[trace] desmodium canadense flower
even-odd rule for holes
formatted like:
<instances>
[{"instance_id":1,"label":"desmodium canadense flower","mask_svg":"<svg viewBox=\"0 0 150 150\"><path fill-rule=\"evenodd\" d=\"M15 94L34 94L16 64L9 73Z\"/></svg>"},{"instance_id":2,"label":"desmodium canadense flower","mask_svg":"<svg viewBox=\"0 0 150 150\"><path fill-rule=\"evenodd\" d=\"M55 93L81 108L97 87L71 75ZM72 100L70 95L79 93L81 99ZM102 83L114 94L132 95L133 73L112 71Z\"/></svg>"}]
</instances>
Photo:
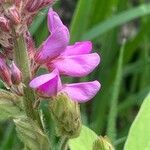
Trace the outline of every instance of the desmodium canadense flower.
<instances>
[{"instance_id":1,"label":"desmodium canadense flower","mask_svg":"<svg viewBox=\"0 0 150 150\"><path fill-rule=\"evenodd\" d=\"M69 32L66 26L64 25L63 24L59 17L55 12L50 9L49 13L48 14L48 27L51 34L47 39L47 40L43 42L43 43L39 49L35 56L35 61L40 64L42 64L46 63L49 59L54 58L60 55L61 51L62 53L69 43L70 35L69 37Z\"/></svg>"},{"instance_id":2,"label":"desmodium canadense flower","mask_svg":"<svg viewBox=\"0 0 150 150\"><path fill-rule=\"evenodd\" d=\"M101 86L99 82L98 81L86 82L67 84L62 84L59 74L58 70L56 69L51 72L52 73L41 75L33 79L29 84L31 88L35 89L35 90L40 96L48 98L51 98L52 100L50 103L50 108L51 114L56 124L56 132L58 136L65 136L68 138L74 138L79 136L81 129L82 126L81 121L80 111L78 103L82 103L90 100L96 95L99 90Z\"/></svg>"},{"instance_id":3,"label":"desmodium canadense flower","mask_svg":"<svg viewBox=\"0 0 150 150\"><path fill-rule=\"evenodd\" d=\"M85 102L90 100L96 95L100 88L100 84L98 81L86 82L77 83L67 84L62 84L61 80L60 79L59 73L57 69L54 70L54 71L48 74L41 75L33 79L29 84L31 88L35 89L40 96L45 97L55 97L60 93L66 93L71 99L72 100L78 102Z\"/></svg>"},{"instance_id":4,"label":"desmodium canadense flower","mask_svg":"<svg viewBox=\"0 0 150 150\"><path fill-rule=\"evenodd\" d=\"M35 55L35 61L39 64L44 64L49 70L50 71L54 70L56 68L59 70L60 74L75 77L80 77L85 76L92 72L98 65L100 61L100 56L96 53L91 53L92 49L92 43L89 41L78 42L73 45L68 46L69 40L69 32L67 28L62 22L59 17L57 13L50 9L48 15L48 28L51 33L51 35L43 43L36 54Z\"/></svg>"}]
</instances>

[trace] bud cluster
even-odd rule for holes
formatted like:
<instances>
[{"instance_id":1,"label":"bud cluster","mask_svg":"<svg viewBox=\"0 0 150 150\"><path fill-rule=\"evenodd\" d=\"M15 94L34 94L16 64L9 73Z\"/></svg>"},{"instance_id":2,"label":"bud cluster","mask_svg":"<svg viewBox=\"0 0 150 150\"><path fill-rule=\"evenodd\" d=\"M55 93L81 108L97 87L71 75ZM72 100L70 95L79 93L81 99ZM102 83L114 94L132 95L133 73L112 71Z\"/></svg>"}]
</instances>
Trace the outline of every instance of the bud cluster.
<instances>
[{"instance_id":1,"label":"bud cluster","mask_svg":"<svg viewBox=\"0 0 150 150\"><path fill-rule=\"evenodd\" d=\"M22 89L19 88L21 88L20 85L22 81L22 74L18 67L16 65L13 61L9 62L7 61L6 57L2 54L0 52L0 77L2 81L3 81L6 86L7 87L11 90L17 94L20 94L18 95L22 94Z\"/></svg>"},{"instance_id":2,"label":"bud cluster","mask_svg":"<svg viewBox=\"0 0 150 150\"><path fill-rule=\"evenodd\" d=\"M35 104L41 100L40 98L48 98L53 100L50 103L50 111L55 122L58 136L64 136L68 138L74 138L79 136L81 129L81 116L78 103L83 103L92 99L100 89L101 86L98 80L88 82L72 83L63 83L61 79L62 75L73 77L84 77L91 73L100 63L100 58L98 54L92 52L92 43L89 41L78 42L73 45L69 45L70 35L68 28L63 23L57 13L50 8L48 14L48 27L50 34L48 38L43 42L37 51L35 47L34 42L28 30L28 26L32 21L35 14L42 8L48 5L52 5L56 0L0 0L0 43L2 47L2 52L0 55L0 77L10 90L18 95L24 96L24 104L27 115L29 117L39 120L34 113L32 102ZM49 73L34 77L38 69L44 67ZM38 96L38 99L35 98L32 90L33 88ZM33 79L29 81L32 77Z\"/></svg>"},{"instance_id":3,"label":"bud cluster","mask_svg":"<svg viewBox=\"0 0 150 150\"><path fill-rule=\"evenodd\" d=\"M15 39L17 39L21 34L24 37L28 51L28 52L30 59L31 64L31 68L34 68L34 62L32 61L34 56L35 51L35 47L34 42L28 30L28 24L32 22L33 18L34 15L42 8L46 6L50 5L54 3L54 0L0 0L0 41L1 51L2 49L0 56L0 77L2 80L7 86L7 87L12 88L14 92L18 91L18 84L19 86L22 80L22 74L21 72L14 62L15 62L14 57Z\"/></svg>"},{"instance_id":4,"label":"bud cluster","mask_svg":"<svg viewBox=\"0 0 150 150\"><path fill-rule=\"evenodd\" d=\"M11 47L12 49L13 45L12 39L14 32L13 34L13 30L17 30L18 27L17 27L20 23L21 22L21 18L20 13L18 7L14 4L12 0L3 0L2 2L1 0L0 15L0 44L5 48L9 48Z\"/></svg>"},{"instance_id":5,"label":"bud cluster","mask_svg":"<svg viewBox=\"0 0 150 150\"><path fill-rule=\"evenodd\" d=\"M10 47L13 48L13 43L11 42L13 38L15 31L16 35L14 36L16 36L23 33L28 32L27 26L32 22L34 15L36 15L39 10L46 6L51 5L53 4L55 0L0 0L0 39L0 45L1 45L6 48ZM5 38L5 42L4 40Z\"/></svg>"}]
</instances>

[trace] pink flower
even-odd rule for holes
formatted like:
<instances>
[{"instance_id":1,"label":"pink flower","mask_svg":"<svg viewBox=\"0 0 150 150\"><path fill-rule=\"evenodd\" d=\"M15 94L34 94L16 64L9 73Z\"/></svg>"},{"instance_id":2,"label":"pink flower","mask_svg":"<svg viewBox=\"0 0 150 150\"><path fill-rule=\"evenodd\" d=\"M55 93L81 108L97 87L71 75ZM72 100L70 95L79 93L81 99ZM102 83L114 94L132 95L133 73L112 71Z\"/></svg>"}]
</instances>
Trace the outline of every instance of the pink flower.
<instances>
[{"instance_id":1,"label":"pink flower","mask_svg":"<svg viewBox=\"0 0 150 150\"><path fill-rule=\"evenodd\" d=\"M57 13L50 9L48 15L48 28L51 33L51 34L48 38L42 45L35 55L35 60L38 64L46 66L51 73L43 75L40 76L33 79L29 84L31 88L35 89L38 94L43 97L54 97L58 95L60 93L67 93L70 98L74 101L81 102L85 102L92 99L96 94L99 90L101 86L99 82L97 81L68 84L62 84L59 74L59 73L62 75L66 75L74 77L80 77L85 76L92 72L98 65L100 61L100 56L96 53L91 53L92 49L92 44L90 41L78 42L73 45L69 46L68 47L69 39L69 32L67 28L62 22L59 17Z\"/></svg>"},{"instance_id":2,"label":"pink flower","mask_svg":"<svg viewBox=\"0 0 150 150\"><path fill-rule=\"evenodd\" d=\"M48 27L51 34L47 39L47 40L43 42L43 43L39 49L39 50L35 55L35 59L37 63L43 64L47 62L50 59L57 57L60 53L61 52L66 48L69 42L69 32L66 26L64 26L58 15L53 11L50 9L49 13L48 13ZM51 25L49 22L50 22L49 20L51 20Z\"/></svg>"},{"instance_id":3,"label":"pink flower","mask_svg":"<svg viewBox=\"0 0 150 150\"><path fill-rule=\"evenodd\" d=\"M60 74L75 77L80 77L85 76L92 72L98 65L100 61L100 56L96 53L91 53L92 49L92 44L90 41L78 42L73 45L69 46L68 47L69 39L69 32L67 28L62 22L59 17L57 13L50 9L48 15L48 27L51 34L45 42L44 42L35 56L35 61L40 64L45 64L45 65L49 70L50 71L54 70L56 68L58 69Z\"/></svg>"},{"instance_id":4,"label":"pink flower","mask_svg":"<svg viewBox=\"0 0 150 150\"><path fill-rule=\"evenodd\" d=\"M58 71L55 69L54 71L48 74L42 75L33 79L30 83L30 87L34 89L42 96L47 97L51 97L56 96L61 92L67 93L70 98L74 101L81 102L81 103L84 102L91 100L96 94L99 90L101 86L99 82L98 81L86 82L77 83L69 84L62 84L60 78Z\"/></svg>"}]
</instances>

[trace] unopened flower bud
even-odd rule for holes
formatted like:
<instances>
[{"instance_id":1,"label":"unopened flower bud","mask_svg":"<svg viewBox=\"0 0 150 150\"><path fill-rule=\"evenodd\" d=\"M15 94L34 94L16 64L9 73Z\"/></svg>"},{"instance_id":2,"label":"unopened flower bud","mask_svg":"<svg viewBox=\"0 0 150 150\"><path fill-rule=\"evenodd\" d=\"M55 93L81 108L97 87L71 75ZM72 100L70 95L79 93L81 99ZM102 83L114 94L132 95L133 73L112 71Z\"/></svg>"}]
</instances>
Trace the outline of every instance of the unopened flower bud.
<instances>
[{"instance_id":1,"label":"unopened flower bud","mask_svg":"<svg viewBox=\"0 0 150 150\"><path fill-rule=\"evenodd\" d=\"M9 59L9 60L13 60L13 48L11 47L5 47L2 49L4 49L3 53L5 57Z\"/></svg>"},{"instance_id":2,"label":"unopened flower bud","mask_svg":"<svg viewBox=\"0 0 150 150\"><path fill-rule=\"evenodd\" d=\"M9 16L9 18L13 23L18 24L19 24L21 20L20 15L16 7L14 6L13 6L9 8L8 9L6 14L8 18Z\"/></svg>"},{"instance_id":3,"label":"unopened flower bud","mask_svg":"<svg viewBox=\"0 0 150 150\"><path fill-rule=\"evenodd\" d=\"M27 11L29 12L33 12L37 10L41 4L43 0L28 0L26 7Z\"/></svg>"},{"instance_id":4,"label":"unopened flower bud","mask_svg":"<svg viewBox=\"0 0 150 150\"><path fill-rule=\"evenodd\" d=\"M0 29L1 29L6 32L8 32L10 28L8 20L4 17L0 17Z\"/></svg>"},{"instance_id":5,"label":"unopened flower bud","mask_svg":"<svg viewBox=\"0 0 150 150\"><path fill-rule=\"evenodd\" d=\"M75 102L70 99L65 93L62 93L60 94L54 98L54 100L50 102L50 109L53 117L56 124L56 131L58 136L65 136L69 138L74 138L79 136L81 129L81 118L80 114L79 105Z\"/></svg>"},{"instance_id":6,"label":"unopened flower bud","mask_svg":"<svg viewBox=\"0 0 150 150\"><path fill-rule=\"evenodd\" d=\"M30 36L30 32L26 32L24 36L27 44L28 53L30 58L32 59L34 57L35 53L35 48L34 39L33 41L31 34Z\"/></svg>"},{"instance_id":7,"label":"unopened flower bud","mask_svg":"<svg viewBox=\"0 0 150 150\"><path fill-rule=\"evenodd\" d=\"M21 0L13 0L13 1L15 5L15 6L19 7L21 4L22 3Z\"/></svg>"},{"instance_id":8,"label":"unopened flower bud","mask_svg":"<svg viewBox=\"0 0 150 150\"><path fill-rule=\"evenodd\" d=\"M9 68L6 63L4 59L4 57L3 59L0 55L0 77L2 80L3 81L9 86L13 85L12 84L11 78L11 74Z\"/></svg>"},{"instance_id":9,"label":"unopened flower bud","mask_svg":"<svg viewBox=\"0 0 150 150\"><path fill-rule=\"evenodd\" d=\"M14 62L13 61L10 67L11 73L11 79L13 84L18 85L21 83L22 79L22 73L21 72Z\"/></svg>"},{"instance_id":10,"label":"unopened flower bud","mask_svg":"<svg viewBox=\"0 0 150 150\"><path fill-rule=\"evenodd\" d=\"M114 148L111 143L109 139L107 137L103 137L101 136L94 142L93 146L93 150L114 150Z\"/></svg>"},{"instance_id":11,"label":"unopened flower bud","mask_svg":"<svg viewBox=\"0 0 150 150\"><path fill-rule=\"evenodd\" d=\"M57 1L55 0L43 0L42 5L42 7L44 7L48 5L52 5Z\"/></svg>"},{"instance_id":12,"label":"unopened flower bud","mask_svg":"<svg viewBox=\"0 0 150 150\"><path fill-rule=\"evenodd\" d=\"M14 3L16 7L17 6L21 4L21 0L0 0L0 4L2 4L6 6L13 5Z\"/></svg>"},{"instance_id":13,"label":"unopened flower bud","mask_svg":"<svg viewBox=\"0 0 150 150\"><path fill-rule=\"evenodd\" d=\"M51 5L57 0L28 0L27 5L26 3L26 8L25 9L29 12L35 12L44 7L49 6L47 5Z\"/></svg>"}]
</instances>

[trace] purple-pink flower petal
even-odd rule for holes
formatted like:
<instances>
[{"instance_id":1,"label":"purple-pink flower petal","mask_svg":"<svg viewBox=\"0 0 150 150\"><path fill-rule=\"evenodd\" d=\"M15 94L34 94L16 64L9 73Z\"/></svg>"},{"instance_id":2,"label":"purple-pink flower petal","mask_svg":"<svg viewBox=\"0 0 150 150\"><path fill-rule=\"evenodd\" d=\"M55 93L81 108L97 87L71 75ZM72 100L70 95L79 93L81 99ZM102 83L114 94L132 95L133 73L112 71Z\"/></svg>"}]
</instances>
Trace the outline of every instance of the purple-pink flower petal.
<instances>
[{"instance_id":1,"label":"purple-pink flower petal","mask_svg":"<svg viewBox=\"0 0 150 150\"><path fill-rule=\"evenodd\" d=\"M48 16L48 24L49 32L52 32L58 28L60 28L64 27L64 25L61 20L57 13L51 9L49 9Z\"/></svg>"},{"instance_id":2,"label":"purple-pink flower petal","mask_svg":"<svg viewBox=\"0 0 150 150\"><path fill-rule=\"evenodd\" d=\"M48 60L58 56L62 52L64 51L67 46L69 42L69 32L67 28L65 27L61 28L57 28L48 38L42 45L40 48L40 49L35 55L35 61L38 63L43 64L47 62L45 61L49 61Z\"/></svg>"},{"instance_id":3,"label":"purple-pink flower petal","mask_svg":"<svg viewBox=\"0 0 150 150\"><path fill-rule=\"evenodd\" d=\"M62 87L59 75L57 70L55 70L51 73L42 75L35 78L30 82L29 86L37 91L37 93L44 97L47 97L56 96L59 91L60 91Z\"/></svg>"},{"instance_id":4,"label":"purple-pink flower petal","mask_svg":"<svg viewBox=\"0 0 150 150\"><path fill-rule=\"evenodd\" d=\"M64 85L62 90L60 91L62 92L66 92L70 97L73 101L76 101L81 103L91 100L97 93L100 89L101 86L99 82L98 81L95 81L91 82L86 82L78 83L70 84L66 84Z\"/></svg>"},{"instance_id":5,"label":"purple-pink flower petal","mask_svg":"<svg viewBox=\"0 0 150 150\"><path fill-rule=\"evenodd\" d=\"M64 52L63 51L61 55L67 56L72 55L76 55L87 54L91 52L92 50L92 42L90 41L85 41L81 42L77 42L73 45L69 46L68 45Z\"/></svg>"},{"instance_id":6,"label":"purple-pink flower petal","mask_svg":"<svg viewBox=\"0 0 150 150\"><path fill-rule=\"evenodd\" d=\"M93 71L98 65L100 62L100 56L96 53L92 53L90 54L79 55L69 56L64 56L63 58L63 56L56 59L47 64L47 66L49 70L54 70L52 69L57 68L59 70L60 74L65 75L71 76L74 77L82 77L87 75Z\"/></svg>"},{"instance_id":7,"label":"purple-pink flower petal","mask_svg":"<svg viewBox=\"0 0 150 150\"><path fill-rule=\"evenodd\" d=\"M70 38L69 32L67 28L62 22L57 13L50 9L48 13L48 27L51 34L47 39L42 45L39 50L35 55L35 61L40 64L43 64L50 59L51 59L58 56L59 55L65 50L69 42Z\"/></svg>"}]
</instances>

